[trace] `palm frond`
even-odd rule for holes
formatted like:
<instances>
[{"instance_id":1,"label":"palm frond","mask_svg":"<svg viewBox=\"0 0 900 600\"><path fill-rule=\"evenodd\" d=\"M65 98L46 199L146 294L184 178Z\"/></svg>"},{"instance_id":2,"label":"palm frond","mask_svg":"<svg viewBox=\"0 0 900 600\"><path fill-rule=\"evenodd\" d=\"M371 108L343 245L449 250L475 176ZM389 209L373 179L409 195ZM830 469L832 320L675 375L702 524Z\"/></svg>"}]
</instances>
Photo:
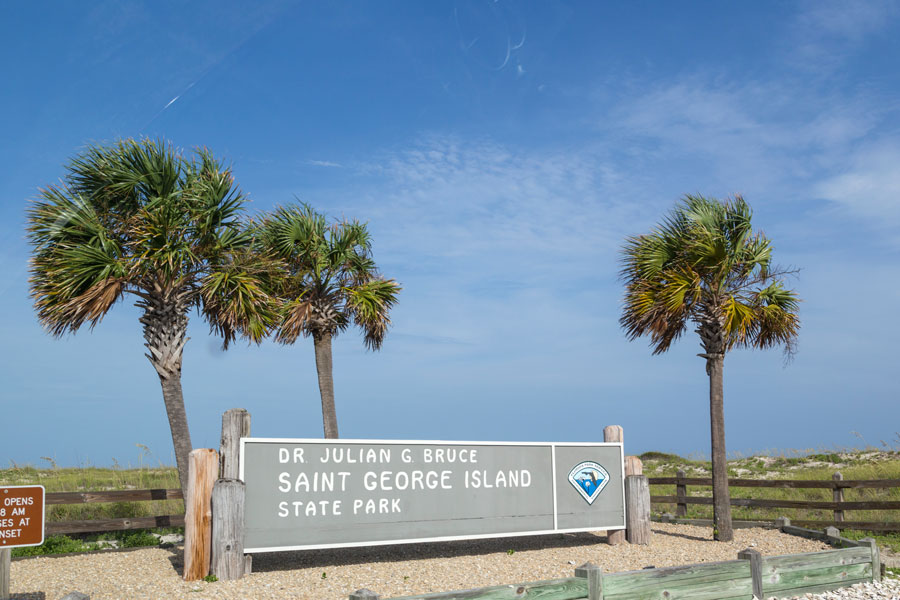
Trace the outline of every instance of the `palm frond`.
<instances>
[{"instance_id":1,"label":"palm frond","mask_svg":"<svg viewBox=\"0 0 900 600\"><path fill-rule=\"evenodd\" d=\"M306 336L311 335L311 328L308 326L312 315L312 301L305 299L302 297L283 303L281 311L283 316L276 334L276 341L283 344L293 344L301 335Z\"/></svg>"},{"instance_id":2,"label":"palm frond","mask_svg":"<svg viewBox=\"0 0 900 600\"><path fill-rule=\"evenodd\" d=\"M240 265L232 265L227 268L222 268L205 276L201 283L202 311L210 325L211 331L223 337L223 345L226 349L239 333L256 343L260 343L275 323L277 315L275 301L264 290L258 278Z\"/></svg>"},{"instance_id":3,"label":"palm frond","mask_svg":"<svg viewBox=\"0 0 900 600\"><path fill-rule=\"evenodd\" d=\"M364 330L364 342L369 349L376 350L380 348L390 323L389 312L396 302L401 288L394 280L377 279L359 285L343 288L354 322Z\"/></svg>"}]
</instances>

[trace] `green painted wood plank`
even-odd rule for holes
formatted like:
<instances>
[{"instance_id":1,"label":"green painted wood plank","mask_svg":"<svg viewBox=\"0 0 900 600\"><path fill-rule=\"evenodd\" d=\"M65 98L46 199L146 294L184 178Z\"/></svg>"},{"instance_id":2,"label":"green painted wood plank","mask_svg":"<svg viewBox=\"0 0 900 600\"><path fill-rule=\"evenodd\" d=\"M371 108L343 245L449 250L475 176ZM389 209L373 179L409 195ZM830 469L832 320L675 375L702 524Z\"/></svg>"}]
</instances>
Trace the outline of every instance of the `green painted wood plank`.
<instances>
[{"instance_id":1,"label":"green painted wood plank","mask_svg":"<svg viewBox=\"0 0 900 600\"><path fill-rule=\"evenodd\" d=\"M764 593L764 598L768 600L770 598L791 598L795 596L802 596L808 593L812 594L816 594L851 586L858 583L868 582L872 580L863 578L865 579L848 580L844 582L835 584L828 584L804 587L787 590L782 590L778 592Z\"/></svg>"},{"instance_id":2,"label":"green painted wood plank","mask_svg":"<svg viewBox=\"0 0 900 600\"><path fill-rule=\"evenodd\" d=\"M792 525L784 525L781 529L783 533L794 535L811 539L824 540L828 538L822 530L814 530Z\"/></svg>"},{"instance_id":3,"label":"green painted wood plank","mask_svg":"<svg viewBox=\"0 0 900 600\"><path fill-rule=\"evenodd\" d=\"M807 570L797 570L786 573L763 574L763 590L764 594L777 591L811 586L828 585L843 586L847 580L865 579L872 580L872 564L864 564L842 565L825 568L815 568Z\"/></svg>"},{"instance_id":4,"label":"green painted wood plank","mask_svg":"<svg viewBox=\"0 0 900 600\"><path fill-rule=\"evenodd\" d=\"M627 597L657 597L653 594L661 594L665 591L670 592L669 598L692 596L694 590L706 585L719 586L721 591L726 591L725 584L730 592L727 596L736 596L752 592L749 561L726 561L714 563L700 564L676 567L652 569L622 573L605 574L603 580L604 598ZM686 596L678 596L670 595L677 592L681 594L682 589Z\"/></svg>"},{"instance_id":5,"label":"green painted wood plank","mask_svg":"<svg viewBox=\"0 0 900 600\"><path fill-rule=\"evenodd\" d=\"M528 599L551 600L585 600L587 596L587 580L583 578L565 578L567 579L552 580L458 591L399 597L391 600L515 600Z\"/></svg>"},{"instance_id":6,"label":"green painted wood plank","mask_svg":"<svg viewBox=\"0 0 900 600\"><path fill-rule=\"evenodd\" d=\"M675 585L667 585L665 580L661 580L654 585L646 585L614 593L607 592L605 577L603 600L722 600L726 598L752 598L752 582L748 572L747 576L730 579L722 579L715 581L699 582L685 581Z\"/></svg>"},{"instance_id":7,"label":"green painted wood plank","mask_svg":"<svg viewBox=\"0 0 900 600\"><path fill-rule=\"evenodd\" d=\"M785 573L797 570L806 570L812 568L819 568L866 563L871 563L871 552L869 548L854 547L817 552L787 555L771 557L764 557L762 567L763 577L776 573Z\"/></svg>"}]
</instances>

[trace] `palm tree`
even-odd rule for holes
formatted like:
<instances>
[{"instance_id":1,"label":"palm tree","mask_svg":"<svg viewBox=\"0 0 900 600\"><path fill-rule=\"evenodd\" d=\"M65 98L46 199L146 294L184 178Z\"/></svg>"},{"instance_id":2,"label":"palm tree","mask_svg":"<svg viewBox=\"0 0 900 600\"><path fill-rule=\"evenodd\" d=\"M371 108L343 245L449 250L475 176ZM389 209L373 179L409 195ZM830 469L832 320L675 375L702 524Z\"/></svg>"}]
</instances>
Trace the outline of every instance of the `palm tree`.
<instances>
[{"instance_id":1,"label":"palm tree","mask_svg":"<svg viewBox=\"0 0 900 600\"><path fill-rule=\"evenodd\" d=\"M651 234L627 238L622 251L622 276L626 285L623 313L619 321L630 340L649 335L654 354L664 353L692 321L700 337L709 381L714 509L714 538L721 541L730 541L733 537L727 476L724 430L723 366L725 353L733 347L767 348L782 345L788 357L792 354L800 326L797 312L799 300L793 291L785 289L782 280L789 272L774 268L771 263L772 246L764 234L751 232L751 207L739 196L723 201L688 195Z\"/></svg>"},{"instance_id":2,"label":"palm tree","mask_svg":"<svg viewBox=\"0 0 900 600\"><path fill-rule=\"evenodd\" d=\"M108 145L91 145L69 163L62 183L42 189L28 212L28 236L32 249L30 289L40 323L57 338L88 324L93 328L126 293L136 296L148 358L159 376L182 489L186 489L188 456L191 444L181 385L182 358L190 309L199 308L213 331L223 336L226 346L239 333L259 342L274 317L272 302L258 283L254 256L249 250L250 235L238 220L244 198L234 183L230 170L218 163L208 151L200 150L189 160L165 142L128 139Z\"/></svg>"},{"instance_id":3,"label":"palm tree","mask_svg":"<svg viewBox=\"0 0 900 600\"><path fill-rule=\"evenodd\" d=\"M401 287L393 280L387 280L381 277L371 256L371 241L366 226L356 221L344 221L328 224L324 215L317 213L310 205L280 207L273 213L262 217L256 229L261 252L281 259L281 268L269 278L270 293L280 301L280 321L276 326L276 341L292 345L300 335L313 338L315 357L322 408L325 438L338 438L332 369L332 338L353 323L362 329L365 345L374 351L380 348L390 322L388 312L395 303Z\"/></svg>"}]
</instances>

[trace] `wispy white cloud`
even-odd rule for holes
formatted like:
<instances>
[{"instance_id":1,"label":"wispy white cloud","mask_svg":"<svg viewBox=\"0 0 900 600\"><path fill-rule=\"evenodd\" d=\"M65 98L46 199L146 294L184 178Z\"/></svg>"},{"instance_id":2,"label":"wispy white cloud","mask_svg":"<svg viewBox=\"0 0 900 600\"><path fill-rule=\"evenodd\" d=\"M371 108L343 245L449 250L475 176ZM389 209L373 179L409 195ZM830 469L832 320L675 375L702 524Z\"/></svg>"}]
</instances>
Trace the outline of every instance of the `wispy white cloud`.
<instances>
[{"instance_id":1,"label":"wispy white cloud","mask_svg":"<svg viewBox=\"0 0 900 600\"><path fill-rule=\"evenodd\" d=\"M896 228L900 223L900 140L894 139L869 143L849 154L846 168L839 173L822 181L816 188L817 193L822 197L838 204L848 213L865 218L890 230L895 241L900 243L900 234L896 234Z\"/></svg>"},{"instance_id":2,"label":"wispy white cloud","mask_svg":"<svg viewBox=\"0 0 900 600\"><path fill-rule=\"evenodd\" d=\"M396 331L407 335L404 343L417 344L415 336L427 334L474 344L499 344L512 353L532 342L554 348L560 331L565 331L570 344L589 335L583 325L599 318L596 302L609 302L604 315L616 310L617 295L597 294L597 282L614 283L618 269L616 249L625 233L634 233L635 213L640 213L642 204L623 191L621 177L603 156L580 148L528 149L486 140L468 140L455 136L433 135L424 137L408 148L385 153L365 166L366 191L342 196L358 198L357 204L331 208L367 220L374 234L376 259L388 276L399 278L407 300L397 312ZM471 357L478 350L449 348L447 352L462 352Z\"/></svg>"},{"instance_id":3,"label":"wispy white cloud","mask_svg":"<svg viewBox=\"0 0 900 600\"><path fill-rule=\"evenodd\" d=\"M784 45L789 51L786 57L793 65L812 71L827 73L842 65L849 56L870 36L887 30L900 14L900 5L890 0L871 0L855 2L845 2L838 0L816 0L805 3L805 10L801 10L790 27Z\"/></svg>"},{"instance_id":4,"label":"wispy white cloud","mask_svg":"<svg viewBox=\"0 0 900 600\"><path fill-rule=\"evenodd\" d=\"M306 160L307 164L314 166L332 168L340 168L343 166L338 163L330 161L318 160Z\"/></svg>"},{"instance_id":5,"label":"wispy white cloud","mask_svg":"<svg viewBox=\"0 0 900 600\"><path fill-rule=\"evenodd\" d=\"M872 33L885 29L893 18L900 14L900 8L897 3L890 0L870 0L858 2L845 2L838 0L816 0L805 3L808 9L799 13L797 19L797 26L803 28L807 36L825 41L844 40L857 43Z\"/></svg>"},{"instance_id":6,"label":"wispy white cloud","mask_svg":"<svg viewBox=\"0 0 900 600\"><path fill-rule=\"evenodd\" d=\"M683 186L682 192L697 192L721 195L738 192L746 193L752 204L818 203L824 211L834 206L824 202L853 197L856 201L841 201L842 208L866 219L878 218L873 203L886 204L886 195L876 194L866 202L859 198L871 182L878 181L890 189L892 144L874 149L856 150L890 117L891 108L877 97L824 91L816 87L786 85L782 82L754 81L733 82L699 74L678 81L658 84L623 100L613 111L613 119L605 118L598 128L601 132L614 132L625 139L625 147L633 147L645 169L655 171L660 181ZM840 179L834 173L846 173Z\"/></svg>"},{"instance_id":7,"label":"wispy white cloud","mask_svg":"<svg viewBox=\"0 0 900 600\"><path fill-rule=\"evenodd\" d=\"M384 156L380 161L366 166L369 173L377 173L388 182L389 198L377 211L388 214L400 209L410 216L418 232L407 233L420 236L426 250L452 256L475 255L489 249L495 252L499 249L520 254L572 252L611 240L628 218L622 213L627 205L612 191L621 180L614 168L602 158L581 148L533 151L504 145L487 140L467 141L451 136L429 136L408 149Z\"/></svg>"}]
</instances>

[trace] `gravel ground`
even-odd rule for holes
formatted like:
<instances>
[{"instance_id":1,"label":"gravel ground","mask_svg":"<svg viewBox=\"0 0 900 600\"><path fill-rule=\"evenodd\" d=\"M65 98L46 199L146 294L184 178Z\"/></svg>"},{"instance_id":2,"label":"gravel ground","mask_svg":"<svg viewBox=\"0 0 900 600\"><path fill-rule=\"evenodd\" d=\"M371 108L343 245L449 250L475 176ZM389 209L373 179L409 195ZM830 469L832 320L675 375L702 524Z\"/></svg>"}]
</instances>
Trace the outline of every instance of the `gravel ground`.
<instances>
[{"instance_id":1,"label":"gravel ground","mask_svg":"<svg viewBox=\"0 0 900 600\"><path fill-rule=\"evenodd\" d=\"M800 599L809 600L900 600L900 580L894 579L885 580L881 583L864 583L817 595L809 594L791 599L796 600Z\"/></svg>"},{"instance_id":2,"label":"gravel ground","mask_svg":"<svg viewBox=\"0 0 900 600\"><path fill-rule=\"evenodd\" d=\"M57 600L73 590L89 594L92 600L259 599L346 600L349 593L361 588L369 588L386 598L574 576L574 567L590 561L610 572L736 559L737 552L751 546L765 555L811 552L829 547L823 543L764 529L736 529L733 543L713 543L711 528L682 525L654 523L651 546L606 545L604 536L587 533L501 539L330 550L255 554L252 574L236 582L185 582L181 580L182 556L180 548L164 549L157 548L18 560L11 564L11 590L13 597L31 600ZM824 596L828 598L900 598L900 586L892 582L886 595L874 595L872 589L853 596Z\"/></svg>"}]
</instances>

